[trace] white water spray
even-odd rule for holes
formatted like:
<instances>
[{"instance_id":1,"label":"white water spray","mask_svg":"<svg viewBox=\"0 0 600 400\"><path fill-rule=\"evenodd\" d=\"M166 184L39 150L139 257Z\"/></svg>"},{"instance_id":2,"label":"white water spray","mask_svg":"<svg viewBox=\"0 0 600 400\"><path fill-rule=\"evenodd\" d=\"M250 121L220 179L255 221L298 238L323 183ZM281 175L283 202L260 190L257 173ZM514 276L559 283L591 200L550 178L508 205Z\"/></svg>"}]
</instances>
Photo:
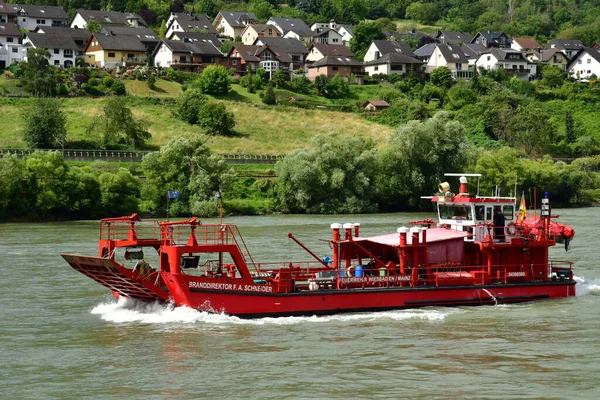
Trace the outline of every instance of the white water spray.
<instances>
[{"instance_id":1,"label":"white water spray","mask_svg":"<svg viewBox=\"0 0 600 400\"><path fill-rule=\"evenodd\" d=\"M481 290L487 293L490 297L495 303L495 305L498 305L498 301L497 300L492 294L492 293L487 290L488 289L482 288Z\"/></svg>"}]
</instances>

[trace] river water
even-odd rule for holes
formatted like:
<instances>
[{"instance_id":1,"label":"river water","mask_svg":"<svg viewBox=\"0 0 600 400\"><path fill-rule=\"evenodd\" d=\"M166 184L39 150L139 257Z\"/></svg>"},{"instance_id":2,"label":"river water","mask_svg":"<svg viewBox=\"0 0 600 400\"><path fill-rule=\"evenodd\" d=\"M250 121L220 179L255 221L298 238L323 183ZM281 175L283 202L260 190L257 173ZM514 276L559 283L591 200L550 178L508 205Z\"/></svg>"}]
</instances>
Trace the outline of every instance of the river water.
<instances>
[{"instance_id":1,"label":"river water","mask_svg":"<svg viewBox=\"0 0 600 400\"><path fill-rule=\"evenodd\" d=\"M552 249L552 258L575 260L578 297L518 305L453 308L437 308L317 317L246 320L187 309L115 301L106 289L68 267L59 253L97 254L98 222L74 222L0 225L0 399L141 398L331 398L564 398L600 399L600 270L597 263L600 208L560 210L561 222L571 224L577 232L569 254L559 245ZM330 253L327 244L316 239L330 237L329 223L360 222L362 236L391 231L427 214L382 214L353 216L277 216L226 218L225 222L238 225L255 260L309 260L308 255L286 237L288 230L321 256Z\"/></svg>"}]
</instances>

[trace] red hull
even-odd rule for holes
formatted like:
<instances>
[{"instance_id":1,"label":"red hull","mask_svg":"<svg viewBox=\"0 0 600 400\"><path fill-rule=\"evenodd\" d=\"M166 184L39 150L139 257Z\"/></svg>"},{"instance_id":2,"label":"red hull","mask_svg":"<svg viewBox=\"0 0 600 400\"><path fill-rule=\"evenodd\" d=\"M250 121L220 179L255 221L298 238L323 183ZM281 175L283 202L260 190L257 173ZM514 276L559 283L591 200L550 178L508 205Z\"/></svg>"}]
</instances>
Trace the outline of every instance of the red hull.
<instances>
[{"instance_id":1,"label":"red hull","mask_svg":"<svg viewBox=\"0 0 600 400\"><path fill-rule=\"evenodd\" d=\"M575 281L563 281L532 283L526 284L520 283L501 285L458 286L454 287L386 288L351 289L346 291L326 290L315 292L308 291L296 293L268 294L222 291L210 291L187 289L189 284L185 277L164 273L163 277L177 306L184 306L209 312L224 313L247 318L273 316L318 315L351 312L377 311L432 306L473 306L515 303L575 296Z\"/></svg>"}]
</instances>

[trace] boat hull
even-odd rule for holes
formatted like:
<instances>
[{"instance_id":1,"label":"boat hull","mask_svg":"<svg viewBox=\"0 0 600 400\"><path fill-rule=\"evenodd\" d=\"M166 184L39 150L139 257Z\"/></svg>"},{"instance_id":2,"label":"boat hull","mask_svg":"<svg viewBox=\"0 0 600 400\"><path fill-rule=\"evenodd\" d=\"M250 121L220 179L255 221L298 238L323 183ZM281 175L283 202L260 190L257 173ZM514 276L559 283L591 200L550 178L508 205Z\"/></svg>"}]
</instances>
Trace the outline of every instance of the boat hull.
<instances>
[{"instance_id":1,"label":"boat hull","mask_svg":"<svg viewBox=\"0 0 600 400\"><path fill-rule=\"evenodd\" d=\"M176 305L189 307L204 311L229 314L244 318L333 314L347 312L356 312L377 311L434 306L471 306L505 304L570 297L575 295L575 281L554 281L534 283L518 283L499 285L476 285L447 287L397 288L376 288L308 291L278 294L268 294L249 292L211 291L189 288L185 279L178 279L176 275L171 275L165 280Z\"/></svg>"}]
</instances>

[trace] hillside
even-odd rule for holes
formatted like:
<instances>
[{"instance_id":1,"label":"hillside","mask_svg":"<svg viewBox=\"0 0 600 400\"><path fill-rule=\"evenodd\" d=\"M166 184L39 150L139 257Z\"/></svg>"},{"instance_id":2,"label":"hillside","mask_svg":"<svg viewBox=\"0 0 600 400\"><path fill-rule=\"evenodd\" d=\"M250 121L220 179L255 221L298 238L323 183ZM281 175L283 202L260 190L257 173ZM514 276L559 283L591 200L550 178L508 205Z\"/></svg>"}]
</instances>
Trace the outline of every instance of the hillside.
<instances>
[{"instance_id":1,"label":"hillside","mask_svg":"<svg viewBox=\"0 0 600 400\"><path fill-rule=\"evenodd\" d=\"M236 135L231 137L214 136L207 144L215 152L262 154L286 154L298 148L308 148L313 136L323 133L338 133L351 137L360 137L373 139L377 143L383 143L394 129L365 119L358 114L324 110L312 110L280 106L270 107L262 104L257 94L250 94L238 85L233 85L232 91L224 99L220 99L236 117ZM163 88L170 87L170 91L154 93L148 98L128 97L128 102L135 116L149 123L149 130L152 135L149 145L158 147L164 144L176 134L201 132L200 128L174 118L172 112L174 105L174 97L180 94L179 84L171 82L158 81L157 86ZM61 100L67 117L67 141L98 140L100 138L87 136L86 130L103 107L105 98L68 98ZM27 98L17 99L0 98L0 106L4 119L3 126L0 132L0 148L27 147L18 133L22 131L23 121L19 110L32 100ZM138 92L148 95L146 82L127 81L128 91L132 92L131 84L137 84ZM166 97L167 100L160 101L152 97Z\"/></svg>"}]
</instances>

